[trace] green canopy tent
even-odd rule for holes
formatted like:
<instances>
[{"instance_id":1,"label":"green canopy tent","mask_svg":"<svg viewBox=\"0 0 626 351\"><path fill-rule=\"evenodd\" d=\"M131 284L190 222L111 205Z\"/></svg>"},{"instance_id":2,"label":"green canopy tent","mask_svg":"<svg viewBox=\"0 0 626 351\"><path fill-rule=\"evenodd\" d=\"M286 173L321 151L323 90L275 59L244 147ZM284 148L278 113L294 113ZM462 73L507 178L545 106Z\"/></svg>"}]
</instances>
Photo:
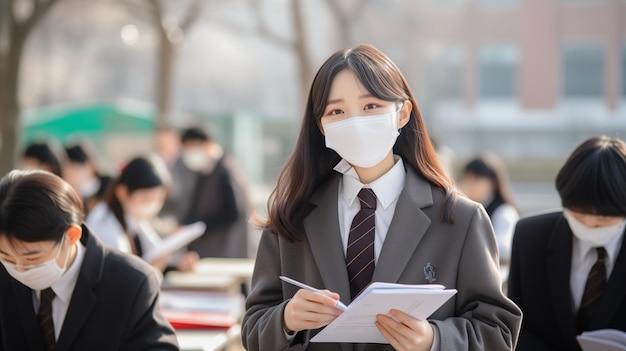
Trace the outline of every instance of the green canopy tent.
<instances>
[{"instance_id":1,"label":"green canopy tent","mask_svg":"<svg viewBox=\"0 0 626 351\"><path fill-rule=\"evenodd\" d=\"M93 141L111 134L121 133L136 134L149 134L155 129L153 120L154 110L152 106L144 103L130 102L104 102L86 105L72 106L68 105L47 107L25 111L22 117L23 134L22 141L25 143L42 138L53 138L63 143L73 137L89 138Z\"/></svg>"}]
</instances>

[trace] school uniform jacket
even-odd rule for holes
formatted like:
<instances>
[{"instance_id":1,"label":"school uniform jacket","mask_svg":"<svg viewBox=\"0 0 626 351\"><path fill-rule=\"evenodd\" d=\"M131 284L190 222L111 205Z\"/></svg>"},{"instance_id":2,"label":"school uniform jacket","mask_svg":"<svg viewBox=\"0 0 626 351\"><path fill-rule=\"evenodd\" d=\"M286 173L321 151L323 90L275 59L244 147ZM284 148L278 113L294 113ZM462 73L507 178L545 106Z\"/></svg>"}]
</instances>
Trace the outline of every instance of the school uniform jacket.
<instances>
[{"instance_id":1,"label":"school uniform jacket","mask_svg":"<svg viewBox=\"0 0 626 351\"><path fill-rule=\"evenodd\" d=\"M159 284L156 276L151 267L136 257L104 248L100 241L83 225L82 243L86 247L84 259L60 334L54 349L56 351L165 350L178 350L176 338L172 327L161 315L158 306ZM33 305L32 290L11 277L0 264L0 351L38 351L45 350L36 314Z\"/></svg>"},{"instance_id":2,"label":"school uniform jacket","mask_svg":"<svg viewBox=\"0 0 626 351\"><path fill-rule=\"evenodd\" d=\"M575 323L576 316L570 286L570 277L572 253L572 232L561 211L521 219L516 228L513 243L512 259L510 269L508 294L520 307L525 314L518 346L519 351L530 350L534 351L553 350L581 350L575 339L576 334ZM626 240L624 240L618 254L611 275L608 279L604 295L590 325L591 330L609 328L626 331Z\"/></svg>"},{"instance_id":3,"label":"school uniform jacket","mask_svg":"<svg viewBox=\"0 0 626 351\"><path fill-rule=\"evenodd\" d=\"M458 289L458 293L428 319L437 327L439 350L510 350L514 347L519 330L521 314L516 305L502 294L496 242L488 217L482 206L460 197L454 206L455 224L444 223L441 219L441 206L444 200L443 192L426 181L408 166L404 188L401 193L373 275L373 281L413 284L429 284L423 268L429 264L434 268L434 283ZM338 218L338 186L341 175L337 174L315 191L310 200L314 208L304 220L305 237L304 241L292 242L266 231L262 234L242 328L242 338L247 350L325 350L329 351L376 350L394 350L390 345L310 343L309 339L320 330L298 332L293 340L288 342L283 330L283 312L286 304L299 288L281 282L278 277L284 275L317 287L337 292L345 304L350 303L350 292L344 252L340 237Z\"/></svg>"}]
</instances>

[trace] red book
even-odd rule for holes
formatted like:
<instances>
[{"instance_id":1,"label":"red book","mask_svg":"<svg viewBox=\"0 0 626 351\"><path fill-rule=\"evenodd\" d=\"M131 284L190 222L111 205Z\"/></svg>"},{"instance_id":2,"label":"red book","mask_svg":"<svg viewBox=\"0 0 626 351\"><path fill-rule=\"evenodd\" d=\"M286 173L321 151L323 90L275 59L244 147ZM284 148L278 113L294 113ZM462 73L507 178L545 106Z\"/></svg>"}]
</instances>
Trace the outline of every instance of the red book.
<instances>
[{"instance_id":1,"label":"red book","mask_svg":"<svg viewBox=\"0 0 626 351\"><path fill-rule=\"evenodd\" d=\"M172 325L176 329L227 329L239 322L243 314L244 306L244 295L238 294L217 292L180 290L162 290L160 300L160 307L163 315Z\"/></svg>"}]
</instances>

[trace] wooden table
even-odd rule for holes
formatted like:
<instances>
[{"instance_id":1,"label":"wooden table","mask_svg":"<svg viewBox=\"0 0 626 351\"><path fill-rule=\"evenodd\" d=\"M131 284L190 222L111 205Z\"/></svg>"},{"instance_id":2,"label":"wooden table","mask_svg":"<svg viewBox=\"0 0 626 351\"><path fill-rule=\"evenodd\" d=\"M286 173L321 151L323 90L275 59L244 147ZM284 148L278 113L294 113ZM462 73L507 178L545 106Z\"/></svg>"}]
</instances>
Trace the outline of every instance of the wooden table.
<instances>
[{"instance_id":1,"label":"wooden table","mask_svg":"<svg viewBox=\"0 0 626 351\"><path fill-rule=\"evenodd\" d=\"M236 344L240 342L241 334L241 325L236 325L227 330L214 330L210 329L196 330L197 329L189 330L177 330L176 332L180 348L181 351L216 351L223 350L228 346Z\"/></svg>"}]
</instances>

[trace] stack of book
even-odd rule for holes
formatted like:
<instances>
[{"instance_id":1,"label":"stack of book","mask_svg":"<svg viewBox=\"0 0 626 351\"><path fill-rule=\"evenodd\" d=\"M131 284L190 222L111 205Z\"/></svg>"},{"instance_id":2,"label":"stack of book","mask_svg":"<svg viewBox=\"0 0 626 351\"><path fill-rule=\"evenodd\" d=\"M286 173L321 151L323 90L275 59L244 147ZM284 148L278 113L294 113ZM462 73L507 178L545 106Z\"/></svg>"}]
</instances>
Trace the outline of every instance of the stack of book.
<instances>
[{"instance_id":1,"label":"stack of book","mask_svg":"<svg viewBox=\"0 0 626 351\"><path fill-rule=\"evenodd\" d=\"M161 291L160 304L161 310L164 316L172 325L176 329L227 329L240 322L243 315L245 301L242 294L193 290L168 290Z\"/></svg>"}]
</instances>

